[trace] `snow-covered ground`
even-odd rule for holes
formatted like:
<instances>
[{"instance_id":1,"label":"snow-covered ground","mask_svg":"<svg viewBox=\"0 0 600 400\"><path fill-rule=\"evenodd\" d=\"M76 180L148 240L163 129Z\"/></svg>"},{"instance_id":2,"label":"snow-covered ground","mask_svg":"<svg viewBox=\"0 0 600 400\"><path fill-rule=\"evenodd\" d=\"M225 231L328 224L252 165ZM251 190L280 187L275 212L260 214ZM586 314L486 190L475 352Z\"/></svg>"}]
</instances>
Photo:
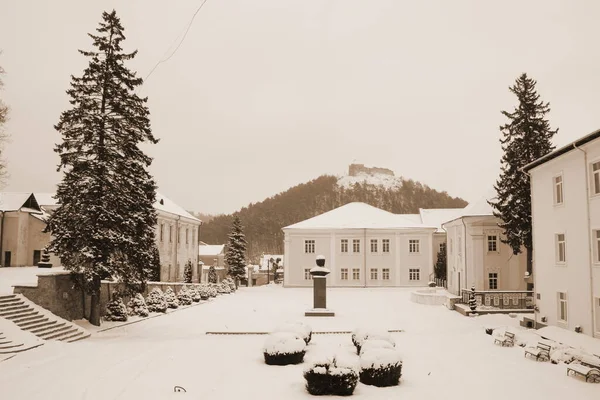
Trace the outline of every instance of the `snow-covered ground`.
<instances>
[{"instance_id":1,"label":"snow-covered ground","mask_svg":"<svg viewBox=\"0 0 600 400\"><path fill-rule=\"evenodd\" d=\"M377 388L358 384L354 396L361 399L477 399L496 400L537 398L550 399L590 399L598 397L600 386L566 376L566 365L536 362L525 358L521 347L505 348L493 344L493 337L485 334L484 327L518 326L518 319L502 315L466 317L440 306L421 305L410 301L410 289L329 289L327 306L337 312L335 317L304 317L304 310L313 306L311 289L287 289L264 286L240 289L236 294L222 296L215 301L130 325L95 334L89 339L71 344L53 342L0 363L0 398L13 399L181 399L306 399L311 397L304 389L303 364L281 367L265 365L262 352L266 335L206 335L205 331L269 331L285 321L301 320L311 325L314 331L352 330L358 326L384 327L390 330L401 329L405 332L392 334L404 363L401 385L389 388ZM355 352L349 334L315 334L307 349L306 360L328 351ZM188 390L185 394L173 392L176 385Z\"/></svg>"},{"instance_id":2,"label":"snow-covered ground","mask_svg":"<svg viewBox=\"0 0 600 400\"><path fill-rule=\"evenodd\" d=\"M4 267L0 269L0 295L5 294L13 294L13 285L36 285L38 280L37 275L50 274L65 271L62 267L43 268L33 267Z\"/></svg>"}]
</instances>

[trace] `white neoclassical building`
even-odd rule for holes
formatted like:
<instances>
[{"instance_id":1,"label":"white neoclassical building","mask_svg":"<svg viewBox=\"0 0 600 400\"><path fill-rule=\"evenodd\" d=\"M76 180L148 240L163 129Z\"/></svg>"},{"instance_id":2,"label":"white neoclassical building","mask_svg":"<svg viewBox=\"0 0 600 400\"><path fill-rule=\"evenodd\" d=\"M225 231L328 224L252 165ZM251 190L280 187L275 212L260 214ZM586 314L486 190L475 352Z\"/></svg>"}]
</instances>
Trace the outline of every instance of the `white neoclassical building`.
<instances>
[{"instance_id":1,"label":"white neoclassical building","mask_svg":"<svg viewBox=\"0 0 600 400\"><path fill-rule=\"evenodd\" d=\"M600 338L600 129L533 162L523 169L531 175L531 186L533 233L533 274L536 296L535 303L538 309L535 314L536 326L553 325Z\"/></svg>"},{"instance_id":2,"label":"white neoclassical building","mask_svg":"<svg viewBox=\"0 0 600 400\"><path fill-rule=\"evenodd\" d=\"M283 228L285 236L284 249L284 287L304 287L312 285L309 270L315 266L316 255L323 255L326 259L326 267L332 271L327 277L327 286L336 287L424 286L429 282L435 261L433 246L435 233L439 226L425 224L413 215L404 215L394 214L363 203L354 202L304 221Z\"/></svg>"}]
</instances>

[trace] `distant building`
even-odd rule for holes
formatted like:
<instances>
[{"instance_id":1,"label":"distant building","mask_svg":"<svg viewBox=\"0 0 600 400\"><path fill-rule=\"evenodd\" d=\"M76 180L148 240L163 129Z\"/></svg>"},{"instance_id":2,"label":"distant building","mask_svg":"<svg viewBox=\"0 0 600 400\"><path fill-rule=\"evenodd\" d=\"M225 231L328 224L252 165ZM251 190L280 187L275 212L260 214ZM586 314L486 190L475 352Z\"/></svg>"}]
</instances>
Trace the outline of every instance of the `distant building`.
<instances>
[{"instance_id":1,"label":"distant building","mask_svg":"<svg viewBox=\"0 0 600 400\"><path fill-rule=\"evenodd\" d=\"M530 174L532 206L533 238L533 278L535 285L537 311L535 315L536 326L552 325L571 330L577 330L587 335L600 338L600 129L529 164L524 170Z\"/></svg>"},{"instance_id":2,"label":"distant building","mask_svg":"<svg viewBox=\"0 0 600 400\"><path fill-rule=\"evenodd\" d=\"M434 256L434 235L440 227L433 225L427 225L413 217L391 213L363 203L350 203L312 218L283 228L285 236L284 247L284 286L290 287L312 286L310 271L315 265L315 259L318 254L326 257L326 267L332 271L326 278L328 286L337 287L426 286L433 274Z\"/></svg>"},{"instance_id":3,"label":"distant building","mask_svg":"<svg viewBox=\"0 0 600 400\"><path fill-rule=\"evenodd\" d=\"M202 261L202 271L201 282L208 282L208 275L210 267L214 267L217 273L218 279L220 281L226 277L227 271L225 267L225 244L215 245L209 245L203 242L202 241L198 247L199 261Z\"/></svg>"},{"instance_id":4,"label":"distant building","mask_svg":"<svg viewBox=\"0 0 600 400\"><path fill-rule=\"evenodd\" d=\"M527 290L527 283L525 279L526 265L526 255L524 251L518 255L514 255L511 248L507 245L501 242L502 230L497 224L501 221L493 215L493 210L487 201L494 199L496 195L495 190L490 190L488 194L478 201L468 205L455 218L443 223L443 227L447 233L447 278L448 291L459 296L462 289L470 289L473 284L478 291Z\"/></svg>"}]
</instances>

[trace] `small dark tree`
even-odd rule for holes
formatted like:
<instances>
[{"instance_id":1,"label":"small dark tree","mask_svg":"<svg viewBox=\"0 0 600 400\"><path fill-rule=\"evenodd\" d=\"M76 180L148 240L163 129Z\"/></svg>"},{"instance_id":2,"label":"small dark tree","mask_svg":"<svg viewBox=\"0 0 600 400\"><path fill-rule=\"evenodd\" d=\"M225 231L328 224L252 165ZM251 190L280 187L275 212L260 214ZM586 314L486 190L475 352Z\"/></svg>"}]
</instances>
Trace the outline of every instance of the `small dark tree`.
<instances>
[{"instance_id":1,"label":"small dark tree","mask_svg":"<svg viewBox=\"0 0 600 400\"><path fill-rule=\"evenodd\" d=\"M475 296L475 287L473 286L472 285L471 290L469 293L469 302L468 300L469 308L473 311L475 311L477 306L477 304Z\"/></svg>"},{"instance_id":2,"label":"small dark tree","mask_svg":"<svg viewBox=\"0 0 600 400\"><path fill-rule=\"evenodd\" d=\"M216 285L218 278L217 280L217 276L215 268L212 265L209 269L208 278L208 282L211 283L215 283Z\"/></svg>"},{"instance_id":3,"label":"small dark tree","mask_svg":"<svg viewBox=\"0 0 600 400\"><path fill-rule=\"evenodd\" d=\"M184 282L187 283L192 283L192 277L193 273L192 268L192 264L191 260L188 260L185 265L184 270Z\"/></svg>"},{"instance_id":4,"label":"small dark tree","mask_svg":"<svg viewBox=\"0 0 600 400\"><path fill-rule=\"evenodd\" d=\"M504 237L500 240L511 247L515 255L520 254L523 246L527 253L527 272L532 273L532 237L531 198L529 177L521 168L554 150L552 139L559 129L551 130L550 125L545 115L550 112L549 103L542 102L536 91L536 81L522 74L509 90L516 95L519 103L513 112L502 111L503 115L510 119L508 123L500 127L503 136L500 140L504 153L502 159L501 174L495 185L497 199L488 203L495 209L494 215L502 221L499 225L504 231Z\"/></svg>"},{"instance_id":5,"label":"small dark tree","mask_svg":"<svg viewBox=\"0 0 600 400\"><path fill-rule=\"evenodd\" d=\"M148 170L152 160L138 147L142 142L158 143L151 131L147 99L138 97L134 90L143 82L124 64L135 57L136 52L125 53L121 47L124 39L124 29L115 11L103 13L97 35L89 35L93 40L94 51L79 51L90 60L81 77L72 76L71 87L67 92L72 108L62 113L55 128L62 136L62 142L54 148L61 158L58 170L63 170L64 175L56 193L59 206L49 218L46 230L53 235L49 250L59 256L65 269L83 276L82 282L85 290L91 297L90 323L100 325L100 294L101 280L109 276L124 283L127 292L140 292L149 276L155 238L156 214L154 207L156 186Z\"/></svg>"},{"instance_id":6,"label":"small dark tree","mask_svg":"<svg viewBox=\"0 0 600 400\"><path fill-rule=\"evenodd\" d=\"M246 257L246 250L247 244L239 216L235 216L233 222L229 238L228 246L225 257L229 270L229 274L235 281L237 287L240 279L243 279L245 275Z\"/></svg>"},{"instance_id":7,"label":"small dark tree","mask_svg":"<svg viewBox=\"0 0 600 400\"><path fill-rule=\"evenodd\" d=\"M447 278L447 261L446 246L442 246L439 251L437 255L437 261L434 267L434 271L436 278L444 280L448 279Z\"/></svg>"},{"instance_id":8,"label":"small dark tree","mask_svg":"<svg viewBox=\"0 0 600 400\"><path fill-rule=\"evenodd\" d=\"M158 247L154 244L152 251L152 255L150 263L150 271L149 281L160 282L161 278L160 274L161 272L160 255Z\"/></svg>"}]
</instances>

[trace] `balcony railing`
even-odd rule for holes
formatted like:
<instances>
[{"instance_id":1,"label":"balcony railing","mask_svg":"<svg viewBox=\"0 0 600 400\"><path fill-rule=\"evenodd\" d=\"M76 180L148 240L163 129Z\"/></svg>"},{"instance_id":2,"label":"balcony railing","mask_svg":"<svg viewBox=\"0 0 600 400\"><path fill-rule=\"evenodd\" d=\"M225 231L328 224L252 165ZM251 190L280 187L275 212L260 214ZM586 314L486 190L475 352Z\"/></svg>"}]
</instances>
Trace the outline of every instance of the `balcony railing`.
<instances>
[{"instance_id":1,"label":"balcony railing","mask_svg":"<svg viewBox=\"0 0 600 400\"><path fill-rule=\"evenodd\" d=\"M477 306L486 306L501 309L533 309L534 306L533 301L534 291L474 291ZM462 289L460 303L468 304L470 294L472 290Z\"/></svg>"}]
</instances>

